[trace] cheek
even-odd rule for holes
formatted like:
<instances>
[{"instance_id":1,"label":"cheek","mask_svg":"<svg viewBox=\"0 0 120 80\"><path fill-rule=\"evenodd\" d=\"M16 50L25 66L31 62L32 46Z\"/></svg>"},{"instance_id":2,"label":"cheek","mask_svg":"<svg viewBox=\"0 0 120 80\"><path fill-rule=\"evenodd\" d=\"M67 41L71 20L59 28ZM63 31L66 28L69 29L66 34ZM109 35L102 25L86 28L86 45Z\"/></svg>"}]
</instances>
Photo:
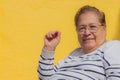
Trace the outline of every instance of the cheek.
<instances>
[{"instance_id":1,"label":"cheek","mask_svg":"<svg viewBox=\"0 0 120 80\"><path fill-rule=\"evenodd\" d=\"M96 42L100 44L104 42L106 37L106 33L104 32L102 32L97 35L96 36Z\"/></svg>"},{"instance_id":2,"label":"cheek","mask_svg":"<svg viewBox=\"0 0 120 80\"><path fill-rule=\"evenodd\" d=\"M81 44L82 42L82 36L78 34L78 40Z\"/></svg>"}]
</instances>

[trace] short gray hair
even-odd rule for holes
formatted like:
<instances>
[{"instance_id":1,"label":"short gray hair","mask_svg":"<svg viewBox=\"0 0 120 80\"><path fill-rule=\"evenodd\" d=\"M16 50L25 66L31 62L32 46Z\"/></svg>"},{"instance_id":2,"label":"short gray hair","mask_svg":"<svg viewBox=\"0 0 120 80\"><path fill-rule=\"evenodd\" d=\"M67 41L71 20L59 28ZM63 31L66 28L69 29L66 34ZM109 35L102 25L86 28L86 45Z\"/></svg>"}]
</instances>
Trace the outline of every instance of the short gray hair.
<instances>
[{"instance_id":1,"label":"short gray hair","mask_svg":"<svg viewBox=\"0 0 120 80\"><path fill-rule=\"evenodd\" d=\"M79 18L81 15L82 14L86 13L87 12L91 12L91 11L96 13L98 15L100 23L102 24L100 25L106 26L106 23L105 16L104 12L101 11L95 7L87 5L84 6L78 10L76 14L74 19L75 23L76 28L77 27Z\"/></svg>"}]
</instances>

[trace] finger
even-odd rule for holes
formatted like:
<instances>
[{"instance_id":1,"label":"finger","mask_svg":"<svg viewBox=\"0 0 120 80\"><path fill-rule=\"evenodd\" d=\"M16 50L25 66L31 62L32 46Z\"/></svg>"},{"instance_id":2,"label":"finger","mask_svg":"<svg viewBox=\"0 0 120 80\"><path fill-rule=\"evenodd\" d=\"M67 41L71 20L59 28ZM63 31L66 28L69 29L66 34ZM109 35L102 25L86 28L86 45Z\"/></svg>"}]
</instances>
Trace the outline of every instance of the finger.
<instances>
[{"instance_id":1,"label":"finger","mask_svg":"<svg viewBox=\"0 0 120 80\"><path fill-rule=\"evenodd\" d=\"M45 35L45 39L49 40L50 38L51 40L50 33L48 33Z\"/></svg>"},{"instance_id":2,"label":"finger","mask_svg":"<svg viewBox=\"0 0 120 80\"><path fill-rule=\"evenodd\" d=\"M54 33L52 32L50 32L46 34L45 38L50 41L51 39L52 41L53 37Z\"/></svg>"},{"instance_id":3,"label":"finger","mask_svg":"<svg viewBox=\"0 0 120 80\"><path fill-rule=\"evenodd\" d=\"M49 38L52 38L52 33L53 32L49 33Z\"/></svg>"},{"instance_id":4,"label":"finger","mask_svg":"<svg viewBox=\"0 0 120 80\"><path fill-rule=\"evenodd\" d=\"M59 40L61 36L61 32L57 31L57 36L55 37Z\"/></svg>"},{"instance_id":5,"label":"finger","mask_svg":"<svg viewBox=\"0 0 120 80\"><path fill-rule=\"evenodd\" d=\"M60 35L60 32L58 31L52 31L46 34L46 38L49 40L51 40L58 37L59 39Z\"/></svg>"},{"instance_id":6,"label":"finger","mask_svg":"<svg viewBox=\"0 0 120 80\"><path fill-rule=\"evenodd\" d=\"M52 37L55 38L57 37L58 33L56 31L52 33Z\"/></svg>"},{"instance_id":7,"label":"finger","mask_svg":"<svg viewBox=\"0 0 120 80\"><path fill-rule=\"evenodd\" d=\"M61 32L57 31L57 36L60 36L61 34Z\"/></svg>"},{"instance_id":8,"label":"finger","mask_svg":"<svg viewBox=\"0 0 120 80\"><path fill-rule=\"evenodd\" d=\"M52 38L52 32L50 32L46 34L47 39L48 38Z\"/></svg>"}]
</instances>

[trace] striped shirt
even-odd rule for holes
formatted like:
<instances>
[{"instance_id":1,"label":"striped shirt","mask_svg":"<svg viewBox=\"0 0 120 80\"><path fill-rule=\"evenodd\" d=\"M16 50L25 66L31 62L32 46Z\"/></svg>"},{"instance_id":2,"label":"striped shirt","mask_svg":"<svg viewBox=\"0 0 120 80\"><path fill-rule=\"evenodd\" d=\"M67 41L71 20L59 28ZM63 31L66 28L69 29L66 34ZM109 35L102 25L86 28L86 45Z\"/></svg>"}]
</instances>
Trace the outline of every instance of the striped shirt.
<instances>
[{"instance_id":1,"label":"striped shirt","mask_svg":"<svg viewBox=\"0 0 120 80\"><path fill-rule=\"evenodd\" d=\"M76 49L68 55L69 56L57 63L59 64L55 65L54 64L54 51L47 51L43 49L42 50L42 54L41 52L40 59L38 68L38 72L39 80L120 80L120 41L111 41L104 43L104 44L94 51L90 53L86 54L85 54L81 48L78 48Z\"/></svg>"}]
</instances>

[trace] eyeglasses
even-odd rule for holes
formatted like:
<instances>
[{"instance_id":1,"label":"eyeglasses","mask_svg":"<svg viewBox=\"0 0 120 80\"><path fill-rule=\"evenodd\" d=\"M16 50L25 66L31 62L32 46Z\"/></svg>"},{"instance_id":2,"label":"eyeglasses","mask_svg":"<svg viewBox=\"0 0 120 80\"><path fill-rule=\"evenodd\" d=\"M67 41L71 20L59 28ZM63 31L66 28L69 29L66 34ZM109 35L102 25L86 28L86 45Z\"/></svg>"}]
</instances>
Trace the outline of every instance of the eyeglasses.
<instances>
[{"instance_id":1,"label":"eyeglasses","mask_svg":"<svg viewBox=\"0 0 120 80\"><path fill-rule=\"evenodd\" d=\"M101 26L103 25L97 25L93 24L95 25L88 25L90 26L85 25L81 25L77 27L77 29L78 33L83 34L84 34L86 30L88 30L93 33L96 33L97 31L100 27Z\"/></svg>"}]
</instances>

